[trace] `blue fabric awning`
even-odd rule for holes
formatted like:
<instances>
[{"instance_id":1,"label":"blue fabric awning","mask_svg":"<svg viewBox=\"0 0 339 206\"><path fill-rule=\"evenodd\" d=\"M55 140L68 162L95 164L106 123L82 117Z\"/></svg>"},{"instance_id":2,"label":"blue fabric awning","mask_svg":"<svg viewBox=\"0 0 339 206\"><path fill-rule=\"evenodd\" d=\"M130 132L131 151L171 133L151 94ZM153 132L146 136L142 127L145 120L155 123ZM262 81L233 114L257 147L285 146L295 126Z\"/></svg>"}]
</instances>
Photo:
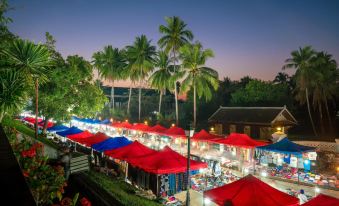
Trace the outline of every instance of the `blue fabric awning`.
<instances>
[{"instance_id":1,"label":"blue fabric awning","mask_svg":"<svg viewBox=\"0 0 339 206\"><path fill-rule=\"evenodd\" d=\"M100 124L109 124L110 122L110 120L108 119L106 119L102 121L101 120Z\"/></svg>"},{"instance_id":2,"label":"blue fabric awning","mask_svg":"<svg viewBox=\"0 0 339 206\"><path fill-rule=\"evenodd\" d=\"M297 144L287 139L289 138L285 138L277 142L269 145L256 147L256 150L262 150L275 152L287 154L291 154L300 155L301 153L315 151L315 148L313 147L305 146Z\"/></svg>"},{"instance_id":3,"label":"blue fabric awning","mask_svg":"<svg viewBox=\"0 0 339 206\"><path fill-rule=\"evenodd\" d=\"M79 133L83 132L83 131L76 127L72 127L70 128L67 130L66 130L59 132L55 133L61 136L66 137L66 135L76 134Z\"/></svg>"},{"instance_id":4,"label":"blue fabric awning","mask_svg":"<svg viewBox=\"0 0 339 206\"><path fill-rule=\"evenodd\" d=\"M126 137L117 137L113 138L109 138L106 140L102 142L92 145L92 148L98 151L102 152L108 150L116 149L121 147L126 146L132 143L133 142L129 141Z\"/></svg>"},{"instance_id":5,"label":"blue fabric awning","mask_svg":"<svg viewBox=\"0 0 339 206\"><path fill-rule=\"evenodd\" d=\"M97 124L101 123L101 121L97 119L84 118L80 118L73 116L72 119L73 120L79 121L84 123L93 124Z\"/></svg>"},{"instance_id":6,"label":"blue fabric awning","mask_svg":"<svg viewBox=\"0 0 339 206\"><path fill-rule=\"evenodd\" d=\"M47 127L47 131L52 132L59 132L64 131L70 129L69 127L62 125L55 125L55 126L48 128Z\"/></svg>"}]
</instances>

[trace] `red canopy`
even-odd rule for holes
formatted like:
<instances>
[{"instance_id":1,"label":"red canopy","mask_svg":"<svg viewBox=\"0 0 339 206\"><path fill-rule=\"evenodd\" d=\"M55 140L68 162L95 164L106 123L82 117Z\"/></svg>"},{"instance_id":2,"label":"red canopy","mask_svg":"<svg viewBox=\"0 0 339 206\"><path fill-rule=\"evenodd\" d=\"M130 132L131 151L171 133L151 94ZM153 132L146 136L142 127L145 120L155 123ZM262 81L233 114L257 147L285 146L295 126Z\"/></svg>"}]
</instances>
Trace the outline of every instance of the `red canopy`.
<instances>
[{"instance_id":1,"label":"red canopy","mask_svg":"<svg viewBox=\"0 0 339 206\"><path fill-rule=\"evenodd\" d=\"M256 206L295 206L299 205L299 199L289 195L274 188L263 182L255 177L251 175L247 175L241 179L229 184L213 189L204 192L204 197L209 199L215 203L222 206L229 201L234 206L249 206L247 205Z\"/></svg>"},{"instance_id":2,"label":"red canopy","mask_svg":"<svg viewBox=\"0 0 339 206\"><path fill-rule=\"evenodd\" d=\"M307 202L301 205L304 206L339 206L339 199L322 194L319 194L319 195Z\"/></svg>"},{"instance_id":3,"label":"red canopy","mask_svg":"<svg viewBox=\"0 0 339 206\"><path fill-rule=\"evenodd\" d=\"M54 125L54 123L49 121L48 120L47 127L48 128L55 126ZM44 126L44 121L43 121L38 124L38 125L42 127Z\"/></svg>"},{"instance_id":4,"label":"red canopy","mask_svg":"<svg viewBox=\"0 0 339 206\"><path fill-rule=\"evenodd\" d=\"M162 134L167 136L176 137L180 137L185 138L186 136L184 129L181 128L176 126L174 126L168 129L163 133Z\"/></svg>"},{"instance_id":5,"label":"red canopy","mask_svg":"<svg viewBox=\"0 0 339 206\"><path fill-rule=\"evenodd\" d=\"M73 138L72 140L84 145L87 145L85 146L90 147L94 144L101 142L107 139L108 138L109 138L106 134L99 132L95 134L95 135L84 138Z\"/></svg>"},{"instance_id":6,"label":"red canopy","mask_svg":"<svg viewBox=\"0 0 339 206\"><path fill-rule=\"evenodd\" d=\"M245 134L235 133L231 133L229 136L224 139L215 140L214 142L221 144L229 145L234 146L246 148L253 148L259 146L267 145L267 143L262 142L254 140L247 135Z\"/></svg>"},{"instance_id":7,"label":"red canopy","mask_svg":"<svg viewBox=\"0 0 339 206\"><path fill-rule=\"evenodd\" d=\"M35 117L27 117L23 118L23 120L30 123L35 124ZM38 118L38 123L42 121L42 119L40 118Z\"/></svg>"},{"instance_id":8,"label":"red canopy","mask_svg":"<svg viewBox=\"0 0 339 206\"><path fill-rule=\"evenodd\" d=\"M93 134L86 130L86 131L80 133L68 135L66 135L66 137L72 140L76 141L77 139L86 138L93 136Z\"/></svg>"},{"instance_id":9,"label":"red canopy","mask_svg":"<svg viewBox=\"0 0 339 206\"><path fill-rule=\"evenodd\" d=\"M142 123L135 123L135 125L134 123L130 129L133 130L142 131L146 131L151 128L147 125Z\"/></svg>"},{"instance_id":10,"label":"red canopy","mask_svg":"<svg viewBox=\"0 0 339 206\"><path fill-rule=\"evenodd\" d=\"M132 158L128 161L133 165L136 166L147 172L157 174L167 174L185 172L187 169L187 158L174 151L170 148L167 145L164 149L153 154L145 156L138 158ZM191 170L196 170L207 167L207 163L195 161L190 159L190 166Z\"/></svg>"},{"instance_id":11,"label":"red canopy","mask_svg":"<svg viewBox=\"0 0 339 206\"><path fill-rule=\"evenodd\" d=\"M148 129L147 132L155 134L162 134L168 129L158 124Z\"/></svg>"},{"instance_id":12,"label":"red canopy","mask_svg":"<svg viewBox=\"0 0 339 206\"><path fill-rule=\"evenodd\" d=\"M116 124L114 123L111 125L114 127L119 128L129 129L132 128L132 124L130 124L130 123L125 121L125 122L120 123ZM113 126L113 124L114 124L116 125Z\"/></svg>"},{"instance_id":13,"label":"red canopy","mask_svg":"<svg viewBox=\"0 0 339 206\"><path fill-rule=\"evenodd\" d=\"M199 132L194 134L192 138L190 138L194 141L207 141L207 142L211 141L215 141L225 139L224 137L217 135L211 134L206 131L203 129Z\"/></svg>"},{"instance_id":14,"label":"red canopy","mask_svg":"<svg viewBox=\"0 0 339 206\"><path fill-rule=\"evenodd\" d=\"M143 156L153 154L158 152L145 146L137 141L134 141L133 143L126 146L111 150L105 151L105 155L107 155L116 159L128 161L129 159Z\"/></svg>"}]
</instances>

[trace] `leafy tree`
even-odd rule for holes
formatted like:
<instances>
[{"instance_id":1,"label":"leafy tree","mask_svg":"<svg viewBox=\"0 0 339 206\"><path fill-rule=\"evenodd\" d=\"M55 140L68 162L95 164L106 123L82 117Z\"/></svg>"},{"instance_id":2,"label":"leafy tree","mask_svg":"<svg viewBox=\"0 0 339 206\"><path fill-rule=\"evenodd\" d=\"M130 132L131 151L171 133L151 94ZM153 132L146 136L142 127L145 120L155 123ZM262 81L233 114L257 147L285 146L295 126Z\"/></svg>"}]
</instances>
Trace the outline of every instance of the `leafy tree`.
<instances>
[{"instance_id":1,"label":"leafy tree","mask_svg":"<svg viewBox=\"0 0 339 206\"><path fill-rule=\"evenodd\" d=\"M125 47L127 48L127 49L126 53L128 57L127 57L130 61L130 69L129 71L131 76L135 75L135 80L136 78L139 82L139 122L141 119L141 92L142 82L149 74L153 70L154 66L154 58L156 54L156 48L153 46L151 46L151 41L149 41L145 35L141 35L140 37L136 37L136 39L133 45Z\"/></svg>"},{"instance_id":2,"label":"leafy tree","mask_svg":"<svg viewBox=\"0 0 339 206\"><path fill-rule=\"evenodd\" d=\"M187 26L179 17L175 16L171 17L167 17L165 18L167 25L160 25L159 28L159 32L164 35L159 39L158 44L161 48L164 48L166 52L170 52L172 55L174 68L177 68L176 65L178 59L177 58L177 53L178 53L181 46L188 43L193 40L193 33L185 27L187 27ZM177 84L178 78L174 83L175 104L176 112L176 123L178 126L179 122L178 95ZM176 74L177 70L178 69L175 69L173 73Z\"/></svg>"},{"instance_id":3,"label":"leafy tree","mask_svg":"<svg viewBox=\"0 0 339 206\"><path fill-rule=\"evenodd\" d=\"M110 45L105 47L103 51L96 52L93 56L94 61L94 65L98 70L101 77L109 80L112 81L111 94L111 106L114 112L114 104L115 106L114 99L114 81L123 79L123 70L126 66L126 62L122 51L118 51L120 50L118 48L114 48Z\"/></svg>"},{"instance_id":4,"label":"leafy tree","mask_svg":"<svg viewBox=\"0 0 339 206\"><path fill-rule=\"evenodd\" d=\"M35 113L36 118L35 127L36 127L35 132L36 138L38 135L38 96L39 80L41 84L48 80L48 74L49 68L52 64L51 56L48 50L44 45L40 44L37 45L32 42L24 40L18 39L9 44L10 45L1 51L7 61L8 66L15 71L20 72L23 76L27 78L27 82L33 83L34 81L35 87L35 106L36 104Z\"/></svg>"},{"instance_id":5,"label":"leafy tree","mask_svg":"<svg viewBox=\"0 0 339 206\"><path fill-rule=\"evenodd\" d=\"M313 87L314 72L311 61L315 55L315 51L309 46L307 46L291 52L291 58L286 59L286 63L283 67L283 69L294 68L297 70L295 74L296 82L296 86L295 90L297 94L296 99L302 104L307 103L308 112L312 126L314 134L318 136L311 113L310 104L309 98L310 94L309 90Z\"/></svg>"},{"instance_id":6,"label":"leafy tree","mask_svg":"<svg viewBox=\"0 0 339 206\"><path fill-rule=\"evenodd\" d=\"M194 109L193 108L194 114L194 119L193 124L196 128L196 95L198 94L199 98L205 95L206 100L210 100L212 96L212 89L217 90L219 84L218 77L218 73L213 69L205 66L206 60L211 57L213 57L213 52L209 49L203 50L201 43L197 43L192 45L191 44L187 44L180 48L180 59L182 60L182 64L183 72L186 74L182 83L182 90L186 92L189 87L193 87Z\"/></svg>"},{"instance_id":7,"label":"leafy tree","mask_svg":"<svg viewBox=\"0 0 339 206\"><path fill-rule=\"evenodd\" d=\"M282 104L287 104L290 102L287 95L288 89L287 85L281 84L274 84L270 82L267 82L259 80L251 80L245 88L239 89L232 94L231 104L235 106L282 106Z\"/></svg>"},{"instance_id":8,"label":"leafy tree","mask_svg":"<svg viewBox=\"0 0 339 206\"><path fill-rule=\"evenodd\" d=\"M170 72L171 67L170 62L171 62L168 56L165 52L161 51L158 54L158 56L155 61L155 65L154 66L158 68L158 70L154 72L151 76L149 80L150 84L153 88L155 88L160 91L159 98L159 107L158 111L159 115L161 112L161 108L162 98L163 92L167 90L165 89L170 89L172 84L171 83L171 70Z\"/></svg>"},{"instance_id":9,"label":"leafy tree","mask_svg":"<svg viewBox=\"0 0 339 206\"><path fill-rule=\"evenodd\" d=\"M15 39L15 35L11 33L8 29L8 24L12 22L12 19L8 17L5 16L5 13L9 11L8 10L12 9L8 6L7 0L0 0L0 49L5 47L5 45Z\"/></svg>"}]
</instances>

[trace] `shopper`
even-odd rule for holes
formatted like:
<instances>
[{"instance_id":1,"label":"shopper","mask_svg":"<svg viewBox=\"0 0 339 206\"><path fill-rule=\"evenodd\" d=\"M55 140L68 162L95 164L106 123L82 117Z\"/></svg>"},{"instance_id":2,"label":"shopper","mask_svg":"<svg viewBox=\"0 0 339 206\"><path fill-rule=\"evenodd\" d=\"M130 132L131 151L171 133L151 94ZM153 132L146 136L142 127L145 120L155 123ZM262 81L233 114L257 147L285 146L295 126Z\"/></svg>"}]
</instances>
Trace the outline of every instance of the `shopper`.
<instances>
[{"instance_id":1,"label":"shopper","mask_svg":"<svg viewBox=\"0 0 339 206\"><path fill-rule=\"evenodd\" d=\"M303 204L307 202L308 200L305 194L304 195L304 191L305 190L301 189L298 195L298 197L301 205L302 204Z\"/></svg>"}]
</instances>

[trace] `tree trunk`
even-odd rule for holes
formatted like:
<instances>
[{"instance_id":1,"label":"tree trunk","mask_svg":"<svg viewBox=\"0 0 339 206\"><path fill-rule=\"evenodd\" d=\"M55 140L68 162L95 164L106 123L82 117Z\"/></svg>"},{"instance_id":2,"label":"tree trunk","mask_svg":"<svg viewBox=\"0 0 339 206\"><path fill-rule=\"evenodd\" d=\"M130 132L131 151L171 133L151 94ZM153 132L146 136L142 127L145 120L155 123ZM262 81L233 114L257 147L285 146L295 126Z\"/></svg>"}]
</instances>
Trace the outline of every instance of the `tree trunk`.
<instances>
[{"instance_id":1,"label":"tree trunk","mask_svg":"<svg viewBox=\"0 0 339 206\"><path fill-rule=\"evenodd\" d=\"M329 111L327 99L324 95L325 104L326 112L328 117L330 133L333 134L333 129L331 117Z\"/></svg>"},{"instance_id":2,"label":"tree trunk","mask_svg":"<svg viewBox=\"0 0 339 206\"><path fill-rule=\"evenodd\" d=\"M43 130L43 134L46 134L48 124L49 118L46 118L44 121Z\"/></svg>"},{"instance_id":3,"label":"tree trunk","mask_svg":"<svg viewBox=\"0 0 339 206\"><path fill-rule=\"evenodd\" d=\"M194 112L193 110L194 114L194 121L193 125L195 129L196 127L196 87L195 82L193 82L194 94L193 93L194 97L193 95L194 101Z\"/></svg>"},{"instance_id":4,"label":"tree trunk","mask_svg":"<svg viewBox=\"0 0 339 206\"><path fill-rule=\"evenodd\" d=\"M112 82L111 93L111 107L113 110L114 112L115 105L115 101L114 103L115 98L113 97L115 97L114 90L114 81Z\"/></svg>"},{"instance_id":5,"label":"tree trunk","mask_svg":"<svg viewBox=\"0 0 339 206\"><path fill-rule=\"evenodd\" d=\"M310 107L308 94L308 90L306 87L305 94L306 92L306 97L308 112L312 126L314 134L316 135L314 136L318 136L318 135L316 131L314 123L312 117Z\"/></svg>"},{"instance_id":6,"label":"tree trunk","mask_svg":"<svg viewBox=\"0 0 339 206\"><path fill-rule=\"evenodd\" d=\"M5 115L5 113L2 109L2 111L0 111L0 123L1 123Z\"/></svg>"},{"instance_id":7,"label":"tree trunk","mask_svg":"<svg viewBox=\"0 0 339 206\"><path fill-rule=\"evenodd\" d=\"M130 111L130 105L132 90L132 85L131 83L129 90L129 96L127 108L127 114L129 117Z\"/></svg>"},{"instance_id":8,"label":"tree trunk","mask_svg":"<svg viewBox=\"0 0 339 206\"><path fill-rule=\"evenodd\" d=\"M162 99L162 95L163 91L161 90L160 89L160 93L159 97L160 95L159 100L159 107L158 112L160 115L161 109Z\"/></svg>"},{"instance_id":9,"label":"tree trunk","mask_svg":"<svg viewBox=\"0 0 339 206\"><path fill-rule=\"evenodd\" d=\"M38 78L36 78L35 85L36 102L35 109L35 138L38 138Z\"/></svg>"},{"instance_id":10,"label":"tree trunk","mask_svg":"<svg viewBox=\"0 0 339 206\"><path fill-rule=\"evenodd\" d=\"M322 135L326 134L325 133L324 125L323 118L323 113L322 109L321 104L318 104L320 118L321 132Z\"/></svg>"},{"instance_id":11,"label":"tree trunk","mask_svg":"<svg viewBox=\"0 0 339 206\"><path fill-rule=\"evenodd\" d=\"M177 126L179 125L179 121L178 106L178 97L177 86L177 82L175 79L174 85L175 83L174 87L175 97L175 101L176 117L176 124ZM173 50L174 60L174 73L176 73L176 55L175 50Z\"/></svg>"},{"instance_id":12,"label":"tree trunk","mask_svg":"<svg viewBox=\"0 0 339 206\"><path fill-rule=\"evenodd\" d=\"M140 123L141 119L141 83L140 81L139 90L139 107L138 105L139 113L139 118L138 119Z\"/></svg>"}]
</instances>

